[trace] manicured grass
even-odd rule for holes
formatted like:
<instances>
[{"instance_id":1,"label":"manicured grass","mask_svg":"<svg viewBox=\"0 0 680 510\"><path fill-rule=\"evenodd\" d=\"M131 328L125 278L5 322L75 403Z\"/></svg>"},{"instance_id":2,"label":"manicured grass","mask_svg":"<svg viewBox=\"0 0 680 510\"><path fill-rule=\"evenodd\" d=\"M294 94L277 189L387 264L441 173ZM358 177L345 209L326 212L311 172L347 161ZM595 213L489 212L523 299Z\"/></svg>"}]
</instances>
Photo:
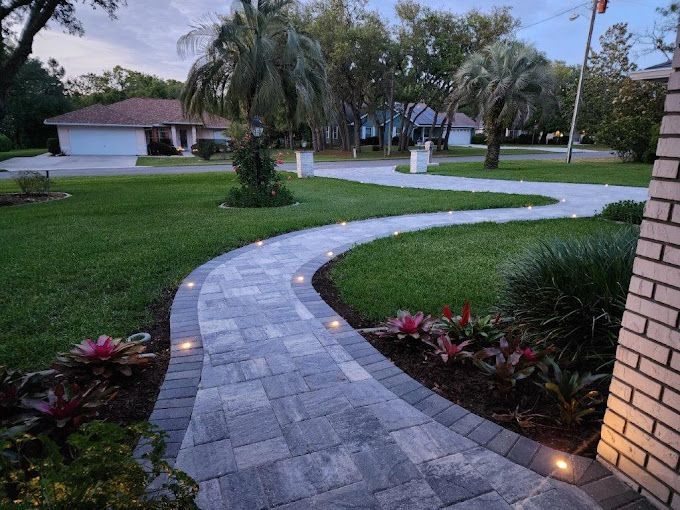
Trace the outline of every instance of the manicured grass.
<instances>
[{"instance_id":1,"label":"manicured grass","mask_svg":"<svg viewBox=\"0 0 680 510\"><path fill-rule=\"evenodd\" d=\"M32 149L20 149L2 152L0 152L0 161L4 161L12 158L19 157L31 157L46 153L47 151L41 148L36 148Z\"/></svg>"},{"instance_id":2,"label":"manicured grass","mask_svg":"<svg viewBox=\"0 0 680 510\"><path fill-rule=\"evenodd\" d=\"M400 309L438 314L443 304L450 304L458 311L465 300L469 300L475 314L487 313L495 305L500 285L498 269L502 264L541 240L588 235L627 227L599 219L558 219L549 220L514 222L501 224L487 223L438 228L382 239L353 249L331 269L331 276L338 288L343 301L351 305L365 317L377 323L394 314Z\"/></svg>"},{"instance_id":3,"label":"manicured grass","mask_svg":"<svg viewBox=\"0 0 680 510\"><path fill-rule=\"evenodd\" d=\"M170 166L197 166L219 164L229 164L232 158L229 154L219 154L207 161L194 156L182 157L139 156L136 165L157 167ZM382 151L373 151L370 146L363 146L356 159L357 160L406 159L410 157L410 152L399 152L395 146L389 158L385 158ZM484 156L485 149L470 147L451 147L448 151L436 152L434 157ZM333 149L329 149L314 155L316 161L322 162L354 160L352 153ZM288 149L271 151L276 155L280 155L284 162L295 162L295 152ZM502 154L535 154L545 152L540 150L528 148L530 149L503 149Z\"/></svg>"},{"instance_id":4,"label":"manicured grass","mask_svg":"<svg viewBox=\"0 0 680 510\"><path fill-rule=\"evenodd\" d=\"M641 163L624 163L616 160L610 161L579 161L568 165L562 161L548 160L521 160L517 161L501 161L498 170L485 170L481 163L443 163L436 167L429 167L428 173L442 175L476 178L549 182L590 183L647 187L651 178L652 165ZM408 173L409 169L407 165L398 165L397 171Z\"/></svg>"},{"instance_id":5,"label":"manicured grass","mask_svg":"<svg viewBox=\"0 0 680 510\"><path fill-rule=\"evenodd\" d=\"M25 368L45 367L55 353L82 339L100 334L124 335L146 327L152 320L149 305L175 286L196 267L220 254L240 246L281 233L318 225L377 216L446 210L520 206L530 203L538 205L553 202L546 197L407 189L368 185L339 180L318 178L285 181L301 204L294 207L271 209L221 209L217 207L236 180L233 173L218 173L72 178L54 179L52 190L70 192L72 197L62 201L2 208L0 212L0 310L0 363ZM16 185L11 181L0 181L0 191L16 191Z\"/></svg>"}]
</instances>

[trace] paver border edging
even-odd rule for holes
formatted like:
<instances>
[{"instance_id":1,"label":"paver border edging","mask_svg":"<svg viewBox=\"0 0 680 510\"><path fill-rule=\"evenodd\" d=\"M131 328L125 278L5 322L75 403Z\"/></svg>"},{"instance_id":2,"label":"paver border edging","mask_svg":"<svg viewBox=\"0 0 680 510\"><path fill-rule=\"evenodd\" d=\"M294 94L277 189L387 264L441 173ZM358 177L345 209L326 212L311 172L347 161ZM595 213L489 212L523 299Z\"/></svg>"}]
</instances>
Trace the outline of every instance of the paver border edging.
<instances>
[{"instance_id":1,"label":"paver border edging","mask_svg":"<svg viewBox=\"0 0 680 510\"><path fill-rule=\"evenodd\" d=\"M299 300L318 318L327 325L336 320L338 325L329 329L352 358L385 387L397 396L439 423L517 464L538 473L579 487L605 508L620 508L633 502L645 505L646 501L644 497L622 482L597 460L556 450L504 428L489 420L472 413L434 392L404 372L376 349L339 314L322 299L312 284L314 274L329 261L328 256L321 255L303 265L296 274L291 285ZM356 243L335 248L334 257L360 245ZM555 468L556 459L564 459L571 468L565 471Z\"/></svg>"}]
</instances>

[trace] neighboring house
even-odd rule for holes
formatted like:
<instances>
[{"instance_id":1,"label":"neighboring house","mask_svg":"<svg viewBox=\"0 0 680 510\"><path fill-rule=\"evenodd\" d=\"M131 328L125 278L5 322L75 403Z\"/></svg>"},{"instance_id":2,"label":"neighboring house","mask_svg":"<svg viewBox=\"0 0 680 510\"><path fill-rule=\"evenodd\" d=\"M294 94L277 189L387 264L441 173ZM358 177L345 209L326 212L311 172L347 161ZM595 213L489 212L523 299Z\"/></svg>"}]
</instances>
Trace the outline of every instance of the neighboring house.
<instances>
[{"instance_id":1,"label":"neighboring house","mask_svg":"<svg viewBox=\"0 0 680 510\"><path fill-rule=\"evenodd\" d=\"M446 113L438 113L434 129L431 128L435 115L434 110L423 104L418 104L413 110L410 117L413 121L411 128L411 142L416 143L423 143L429 139L438 138L442 129L441 124L446 117ZM449 134L449 145L469 145L477 125L474 120L462 113L456 113L452 124L452 128ZM361 121L360 137L362 141L373 139L378 136L378 130L384 134L386 127L386 122L389 112L381 109L375 113L375 120L370 119L367 113L362 114ZM339 139L339 129L337 125L331 125L326 128L326 142L332 144L337 143ZM392 138L400 133L404 116L402 112L395 111L392 127ZM347 107L345 113L351 137L353 135L354 118ZM397 105L397 110L403 109L402 105ZM446 133L446 124L443 129Z\"/></svg>"},{"instance_id":2,"label":"neighboring house","mask_svg":"<svg viewBox=\"0 0 680 510\"><path fill-rule=\"evenodd\" d=\"M667 60L666 62L654 65L643 70L635 71L629 74L632 80L639 81L645 80L646 81L666 82L668 81L672 71L671 64L671 60Z\"/></svg>"},{"instance_id":3,"label":"neighboring house","mask_svg":"<svg viewBox=\"0 0 680 510\"><path fill-rule=\"evenodd\" d=\"M108 105L97 104L44 120L45 124L57 126L60 146L63 153L69 155L147 155L147 145L152 141L161 141L186 151L200 139L226 140L224 132L229 125L229 121L223 118L207 114L199 118L189 118L184 115L180 101L170 99L133 98Z\"/></svg>"}]
</instances>

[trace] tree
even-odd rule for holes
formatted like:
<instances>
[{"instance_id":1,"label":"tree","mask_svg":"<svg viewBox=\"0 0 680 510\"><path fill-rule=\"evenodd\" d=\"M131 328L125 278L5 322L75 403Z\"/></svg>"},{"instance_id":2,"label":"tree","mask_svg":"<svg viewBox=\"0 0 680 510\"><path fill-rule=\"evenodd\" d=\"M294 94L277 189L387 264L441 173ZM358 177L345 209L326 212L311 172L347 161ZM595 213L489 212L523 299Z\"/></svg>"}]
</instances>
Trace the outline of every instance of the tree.
<instances>
[{"instance_id":1,"label":"tree","mask_svg":"<svg viewBox=\"0 0 680 510\"><path fill-rule=\"evenodd\" d=\"M182 82L171 79L166 80L159 77L128 69L116 65L112 70L106 71L101 74L89 73L68 81L66 85L68 92L75 107L80 108L97 103L108 104L134 97L140 97L170 99L176 99L180 97L183 86Z\"/></svg>"},{"instance_id":2,"label":"tree","mask_svg":"<svg viewBox=\"0 0 680 510\"><path fill-rule=\"evenodd\" d=\"M488 169L496 169L498 165L503 130L519 119L527 119L537 109L553 99L554 80L548 60L532 46L516 41L505 42L501 41L490 45L481 51L474 54L464 63L455 75L456 89L450 102L468 103L480 112L484 120L488 146L484 166Z\"/></svg>"},{"instance_id":3,"label":"tree","mask_svg":"<svg viewBox=\"0 0 680 510\"><path fill-rule=\"evenodd\" d=\"M286 110L290 122L318 114L326 100L327 90L325 64L318 42L294 29L285 9L293 0L238 0L238 7L230 17L222 17L217 21L200 24L179 39L178 48L182 55L194 54L199 56L190 69L182 96L184 108L191 114L200 115L207 111L236 118L245 118L251 126L256 119L271 120L280 106L288 105Z\"/></svg>"},{"instance_id":4,"label":"tree","mask_svg":"<svg viewBox=\"0 0 680 510\"><path fill-rule=\"evenodd\" d=\"M0 120L4 117L6 113L8 95L18 73L31 54L34 37L51 21L61 26L70 34L81 35L85 32L82 25L76 16L76 4L84 4L104 10L111 18L115 18L115 12L120 6L125 5L125 0L1 0L0 8Z\"/></svg>"},{"instance_id":5,"label":"tree","mask_svg":"<svg viewBox=\"0 0 680 510\"><path fill-rule=\"evenodd\" d=\"M0 125L0 130L10 138L16 147L44 147L48 138L56 135L54 126L45 126L43 122L45 118L61 114L69 110L70 106L62 81L64 74L64 70L55 59L50 59L46 65L36 59L30 58L21 68L18 73L7 97L6 106L6 114Z\"/></svg>"},{"instance_id":6,"label":"tree","mask_svg":"<svg viewBox=\"0 0 680 510\"><path fill-rule=\"evenodd\" d=\"M657 51L661 52L669 61L673 56L675 36L680 15L680 2L674 1L663 7L657 7L656 10L660 18L654 22L652 27L648 29L643 33L636 36L637 41L648 47L645 53L653 53Z\"/></svg>"}]
</instances>

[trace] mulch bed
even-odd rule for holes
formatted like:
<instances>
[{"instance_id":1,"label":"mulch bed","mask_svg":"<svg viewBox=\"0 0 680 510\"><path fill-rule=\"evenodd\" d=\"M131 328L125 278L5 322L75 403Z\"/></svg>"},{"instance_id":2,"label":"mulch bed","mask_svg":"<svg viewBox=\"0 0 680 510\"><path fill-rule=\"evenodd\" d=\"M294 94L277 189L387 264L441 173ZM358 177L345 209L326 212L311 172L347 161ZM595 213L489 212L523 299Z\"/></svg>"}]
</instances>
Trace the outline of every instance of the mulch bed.
<instances>
[{"instance_id":1,"label":"mulch bed","mask_svg":"<svg viewBox=\"0 0 680 510\"><path fill-rule=\"evenodd\" d=\"M476 414L538 442L561 451L594 458L600 434L601 418L604 411L597 413L598 419L594 419L574 430L563 427L555 420L560 414L554 403L532 380L520 381L512 393L506 396L489 387L489 378L468 361L444 364L439 356L416 342L381 338L372 333L362 332L363 336L377 349L410 376L449 400ZM343 257L339 257L325 265L313 276L312 284L321 297L355 329L376 327L375 323L364 318L354 309L340 299L337 289L330 278L330 268ZM515 413L516 409L523 414Z\"/></svg>"},{"instance_id":2,"label":"mulch bed","mask_svg":"<svg viewBox=\"0 0 680 510\"><path fill-rule=\"evenodd\" d=\"M116 398L101 408L99 412L99 418L121 424L129 424L147 420L153 409L170 360L170 328L169 323L170 311L175 289L167 291L150 306L153 314L153 325L146 331L151 335L151 339L147 344L147 352L151 352L156 354L155 358L141 370L136 370L130 378L121 378Z\"/></svg>"},{"instance_id":3,"label":"mulch bed","mask_svg":"<svg viewBox=\"0 0 680 510\"><path fill-rule=\"evenodd\" d=\"M67 193L57 192L49 192L51 193L39 194L31 194L29 195L17 193L4 193L0 194L0 207L5 206L19 205L35 203L39 203L63 199L69 196Z\"/></svg>"}]
</instances>

